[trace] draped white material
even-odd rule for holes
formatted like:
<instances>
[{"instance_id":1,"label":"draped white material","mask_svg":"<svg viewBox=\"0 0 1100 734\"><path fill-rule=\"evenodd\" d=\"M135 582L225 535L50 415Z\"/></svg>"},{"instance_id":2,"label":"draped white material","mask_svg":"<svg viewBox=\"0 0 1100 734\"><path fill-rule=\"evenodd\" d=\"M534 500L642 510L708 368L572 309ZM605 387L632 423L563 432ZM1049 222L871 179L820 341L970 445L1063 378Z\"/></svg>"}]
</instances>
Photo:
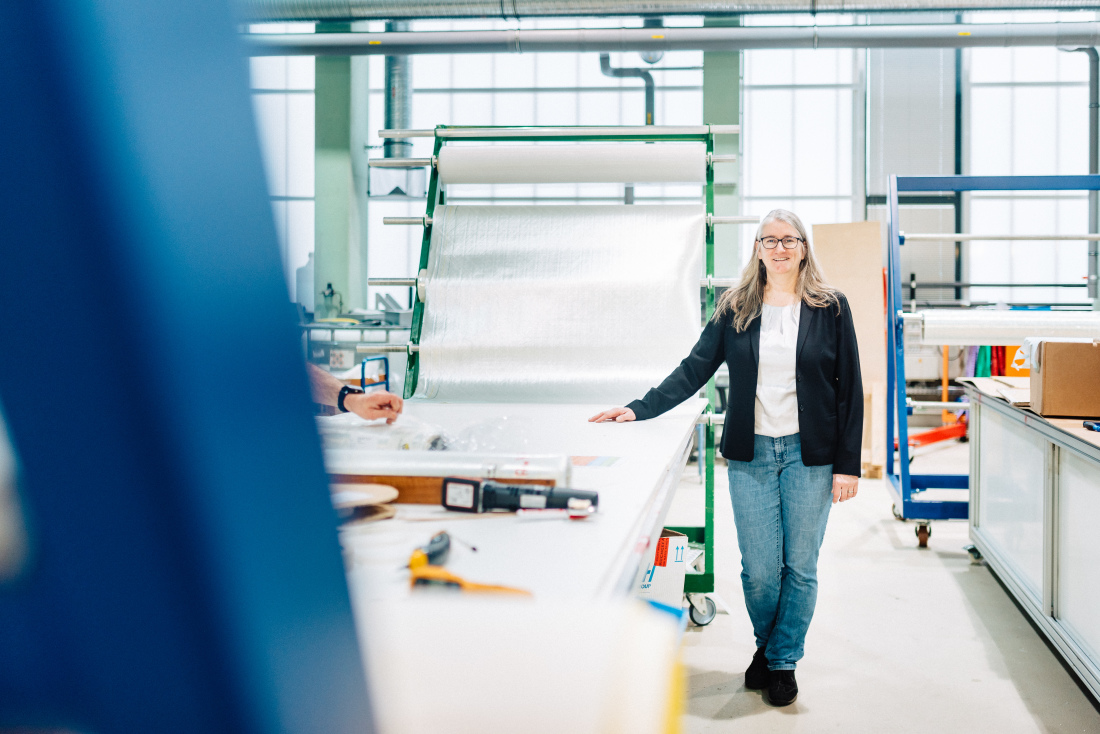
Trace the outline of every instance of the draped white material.
<instances>
[{"instance_id":1,"label":"draped white material","mask_svg":"<svg viewBox=\"0 0 1100 734\"><path fill-rule=\"evenodd\" d=\"M491 402L626 403L656 385L688 354L700 331L699 285L705 241L705 210L699 206L445 206L435 209L426 290L417 395L444 401Z\"/></svg>"}]
</instances>

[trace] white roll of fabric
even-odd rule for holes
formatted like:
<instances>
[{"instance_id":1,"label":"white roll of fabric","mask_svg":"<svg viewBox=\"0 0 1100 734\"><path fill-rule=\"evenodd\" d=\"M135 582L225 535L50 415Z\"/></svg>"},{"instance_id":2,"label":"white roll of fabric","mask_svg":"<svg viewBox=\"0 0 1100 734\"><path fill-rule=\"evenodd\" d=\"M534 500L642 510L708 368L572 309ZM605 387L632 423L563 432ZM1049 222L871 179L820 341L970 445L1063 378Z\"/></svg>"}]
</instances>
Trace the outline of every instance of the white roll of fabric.
<instances>
[{"instance_id":1,"label":"white roll of fabric","mask_svg":"<svg viewBox=\"0 0 1100 734\"><path fill-rule=\"evenodd\" d=\"M921 342L926 344L957 346L964 345L1020 345L1029 337L1055 337L1100 338L1100 313L1059 311L949 310L922 311Z\"/></svg>"},{"instance_id":2,"label":"white roll of fabric","mask_svg":"<svg viewBox=\"0 0 1100 734\"><path fill-rule=\"evenodd\" d=\"M446 206L435 209L426 286L426 306L420 343L418 396L456 402L625 403L656 385L688 354L700 331L699 281L705 241L705 210L698 206L617 206Z\"/></svg>"},{"instance_id":3,"label":"white roll of fabric","mask_svg":"<svg viewBox=\"0 0 1100 734\"><path fill-rule=\"evenodd\" d=\"M664 143L646 144L611 144L535 145L515 146L442 146L438 158L439 181L444 184L549 183L706 183L706 146L701 143Z\"/></svg>"},{"instance_id":4,"label":"white roll of fabric","mask_svg":"<svg viewBox=\"0 0 1100 734\"><path fill-rule=\"evenodd\" d=\"M333 448L326 445L324 455L326 470L329 474L351 476L394 476L427 477L454 476L505 481L518 479L529 480L551 480L558 486L570 486L572 475L572 465L569 457L561 455L537 455L487 454L445 451L407 451L363 450L359 448Z\"/></svg>"}]
</instances>

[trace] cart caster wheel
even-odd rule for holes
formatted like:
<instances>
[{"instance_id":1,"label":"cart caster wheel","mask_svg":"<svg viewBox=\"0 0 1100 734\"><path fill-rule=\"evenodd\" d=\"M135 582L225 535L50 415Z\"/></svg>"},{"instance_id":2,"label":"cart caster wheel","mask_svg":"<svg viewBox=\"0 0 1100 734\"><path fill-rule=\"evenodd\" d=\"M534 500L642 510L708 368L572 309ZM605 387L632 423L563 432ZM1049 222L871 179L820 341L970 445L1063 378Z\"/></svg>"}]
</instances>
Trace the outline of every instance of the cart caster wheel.
<instances>
[{"instance_id":1,"label":"cart caster wheel","mask_svg":"<svg viewBox=\"0 0 1100 734\"><path fill-rule=\"evenodd\" d=\"M928 540L931 534L931 528L930 523L919 523L915 529L915 533L918 539L918 546L922 548L928 548Z\"/></svg>"},{"instance_id":2,"label":"cart caster wheel","mask_svg":"<svg viewBox=\"0 0 1100 734\"><path fill-rule=\"evenodd\" d=\"M900 521L904 521L905 519L901 513L897 510L896 505L892 505L891 510L893 515L896 520Z\"/></svg>"},{"instance_id":3,"label":"cart caster wheel","mask_svg":"<svg viewBox=\"0 0 1100 734\"><path fill-rule=\"evenodd\" d=\"M980 551L973 545L968 545L963 548L971 555L971 563L974 565L982 565L983 557Z\"/></svg>"},{"instance_id":4,"label":"cart caster wheel","mask_svg":"<svg viewBox=\"0 0 1100 734\"><path fill-rule=\"evenodd\" d=\"M701 612L696 608L694 604L689 605L689 617L696 626L706 626L715 618L717 611L715 602L708 597L704 597L705 612Z\"/></svg>"}]
</instances>

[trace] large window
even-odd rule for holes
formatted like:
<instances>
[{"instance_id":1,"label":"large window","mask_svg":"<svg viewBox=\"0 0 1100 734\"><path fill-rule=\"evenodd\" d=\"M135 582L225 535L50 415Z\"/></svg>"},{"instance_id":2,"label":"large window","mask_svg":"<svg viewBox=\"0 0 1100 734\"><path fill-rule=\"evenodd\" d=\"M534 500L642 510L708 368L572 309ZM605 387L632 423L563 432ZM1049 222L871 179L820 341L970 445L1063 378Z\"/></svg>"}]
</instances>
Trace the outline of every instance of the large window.
<instances>
[{"instance_id":1,"label":"large window","mask_svg":"<svg viewBox=\"0 0 1100 734\"><path fill-rule=\"evenodd\" d=\"M806 225L862 220L863 200L862 132L863 124L863 53L850 49L821 49L813 50L761 50L744 52L743 117L743 212L761 215L774 208L785 208L797 213ZM748 16L745 25L810 25L815 18L808 16ZM817 16L816 23L847 24L854 21L848 16ZM743 254L749 256L754 230L745 226Z\"/></svg>"},{"instance_id":2,"label":"large window","mask_svg":"<svg viewBox=\"0 0 1100 734\"><path fill-rule=\"evenodd\" d=\"M274 218L291 299L296 301L295 276L297 269L306 265L314 246L314 58L307 56L290 57L256 57L251 59L252 94ZM313 24L269 24L253 27L256 32L281 33L313 32Z\"/></svg>"},{"instance_id":3,"label":"large window","mask_svg":"<svg viewBox=\"0 0 1100 734\"><path fill-rule=\"evenodd\" d=\"M1088 63L1086 54L1049 48L984 48L969 50L968 96L969 136L968 173L976 175L1050 175L1088 173ZM967 246L970 281L992 283L1077 283L1083 286L1087 272L1087 242L1065 242L974 241ZM1083 192L989 192L970 195L968 231L987 234L1084 233L1088 224L1087 195ZM995 302L1037 301L1054 303L1085 302L1085 288L975 288L971 299ZM1096 12L1054 12L1046 13L975 13L974 22L1039 22L1096 20Z\"/></svg>"}]
</instances>

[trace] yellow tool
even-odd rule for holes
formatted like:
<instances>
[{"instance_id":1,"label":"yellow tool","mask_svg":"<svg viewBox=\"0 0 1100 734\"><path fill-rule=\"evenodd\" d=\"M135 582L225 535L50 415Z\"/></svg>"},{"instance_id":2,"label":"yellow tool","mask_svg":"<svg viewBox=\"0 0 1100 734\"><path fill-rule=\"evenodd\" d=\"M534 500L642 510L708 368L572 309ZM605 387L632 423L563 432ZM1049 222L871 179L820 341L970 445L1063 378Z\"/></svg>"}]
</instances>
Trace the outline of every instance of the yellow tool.
<instances>
[{"instance_id":1,"label":"yellow tool","mask_svg":"<svg viewBox=\"0 0 1100 734\"><path fill-rule=\"evenodd\" d=\"M531 592L513 587L481 584L467 581L453 574L441 566L421 565L414 567L410 567L410 584L413 588L420 587L438 587L456 589L466 592L516 594L516 595L531 596Z\"/></svg>"},{"instance_id":2,"label":"yellow tool","mask_svg":"<svg viewBox=\"0 0 1100 734\"><path fill-rule=\"evenodd\" d=\"M416 549L411 555L408 565L410 572L410 583L412 587L436 587L449 588L472 592L507 593L531 596L527 591L510 587L479 584L467 581L449 572L443 567L449 555L451 536L444 530L433 536L427 545ZM473 552L477 551L476 547L469 546Z\"/></svg>"}]
</instances>

